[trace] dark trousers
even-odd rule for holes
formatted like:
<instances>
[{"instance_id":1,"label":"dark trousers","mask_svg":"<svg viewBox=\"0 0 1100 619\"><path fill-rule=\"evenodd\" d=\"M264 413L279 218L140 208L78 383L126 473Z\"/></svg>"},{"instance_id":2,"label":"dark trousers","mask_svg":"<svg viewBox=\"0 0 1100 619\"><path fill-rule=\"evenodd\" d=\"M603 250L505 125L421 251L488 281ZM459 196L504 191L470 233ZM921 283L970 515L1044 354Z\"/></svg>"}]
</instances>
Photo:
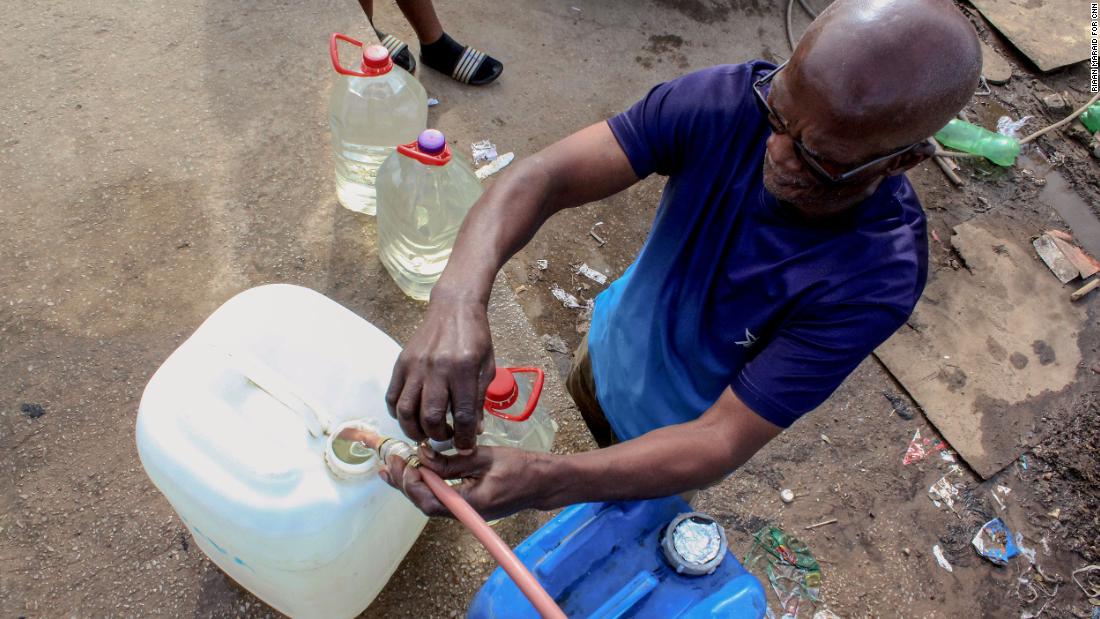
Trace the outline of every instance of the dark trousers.
<instances>
[{"instance_id":1,"label":"dark trousers","mask_svg":"<svg viewBox=\"0 0 1100 619\"><path fill-rule=\"evenodd\" d=\"M565 384L595 441L601 449L620 442L614 433L598 401L591 362L588 352L587 335L575 352L571 369ZM678 495L692 505L699 490L690 490ZM719 480L705 486L709 487L717 484Z\"/></svg>"},{"instance_id":2,"label":"dark trousers","mask_svg":"<svg viewBox=\"0 0 1100 619\"><path fill-rule=\"evenodd\" d=\"M596 390L591 361L588 352L588 341L586 336L575 352L571 369L565 383L568 391L572 397L597 445L602 448L612 445L619 442L612 429L600 405L596 395Z\"/></svg>"}]
</instances>

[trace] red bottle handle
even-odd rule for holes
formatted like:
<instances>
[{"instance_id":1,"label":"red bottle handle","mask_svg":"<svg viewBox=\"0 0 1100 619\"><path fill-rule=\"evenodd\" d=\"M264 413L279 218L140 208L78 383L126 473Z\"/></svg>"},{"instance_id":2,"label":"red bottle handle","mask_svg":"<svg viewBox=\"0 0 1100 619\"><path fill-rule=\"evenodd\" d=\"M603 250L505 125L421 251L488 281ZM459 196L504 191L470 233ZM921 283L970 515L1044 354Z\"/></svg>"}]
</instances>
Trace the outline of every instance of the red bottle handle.
<instances>
[{"instance_id":1,"label":"red bottle handle","mask_svg":"<svg viewBox=\"0 0 1100 619\"><path fill-rule=\"evenodd\" d=\"M513 374L526 373L531 373L535 374L535 378L532 388L531 394L522 412L517 415L510 415L488 408L485 410L495 416L510 421L519 422L526 421L533 413L536 407L542 391L544 380L544 374L541 369L533 367L522 367L520 368L504 368Z\"/></svg>"},{"instance_id":2,"label":"red bottle handle","mask_svg":"<svg viewBox=\"0 0 1100 619\"><path fill-rule=\"evenodd\" d=\"M396 150L403 155L418 161L426 165L439 166L444 166L451 160L452 154L449 144L444 144L444 150L437 154L433 155L419 151L418 142L414 140L412 143L397 146ZM510 370L512 368L505 368Z\"/></svg>"},{"instance_id":3,"label":"red bottle handle","mask_svg":"<svg viewBox=\"0 0 1100 619\"><path fill-rule=\"evenodd\" d=\"M340 62L337 46L339 41L343 41L349 43L362 49L363 43L339 33L333 33L330 39L330 55L333 66L337 73L348 76L363 77L369 77L370 75L366 73L358 72L343 67Z\"/></svg>"}]
</instances>

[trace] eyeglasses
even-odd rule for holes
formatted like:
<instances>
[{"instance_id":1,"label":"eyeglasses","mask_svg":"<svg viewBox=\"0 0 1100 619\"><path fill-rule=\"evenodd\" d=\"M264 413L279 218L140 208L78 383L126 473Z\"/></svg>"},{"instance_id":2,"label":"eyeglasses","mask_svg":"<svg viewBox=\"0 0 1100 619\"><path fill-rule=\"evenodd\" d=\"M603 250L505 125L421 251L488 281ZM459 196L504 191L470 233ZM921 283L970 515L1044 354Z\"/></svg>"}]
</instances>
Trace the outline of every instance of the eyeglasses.
<instances>
[{"instance_id":1,"label":"eyeglasses","mask_svg":"<svg viewBox=\"0 0 1100 619\"><path fill-rule=\"evenodd\" d=\"M910 151L921 143L915 143L850 169L844 170L842 166L822 160L815 156L798 140L791 137L792 142L799 157L810 169L817 176L822 180L831 183L843 183L853 178L869 168ZM762 88L770 84L777 73L786 66L788 62L784 62L768 73L753 83L754 94L773 131L778 134L786 134L790 137L786 123L774 110L767 101L767 97Z\"/></svg>"}]
</instances>

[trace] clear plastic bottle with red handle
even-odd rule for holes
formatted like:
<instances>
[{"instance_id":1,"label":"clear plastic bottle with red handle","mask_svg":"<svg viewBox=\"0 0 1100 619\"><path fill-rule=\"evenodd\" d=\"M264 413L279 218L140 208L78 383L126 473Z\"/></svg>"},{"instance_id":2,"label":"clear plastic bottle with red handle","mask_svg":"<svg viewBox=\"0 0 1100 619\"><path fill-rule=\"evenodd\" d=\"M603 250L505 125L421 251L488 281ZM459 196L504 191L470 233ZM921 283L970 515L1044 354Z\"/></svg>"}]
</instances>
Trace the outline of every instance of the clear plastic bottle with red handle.
<instances>
[{"instance_id":1,"label":"clear plastic bottle with red handle","mask_svg":"<svg viewBox=\"0 0 1100 619\"><path fill-rule=\"evenodd\" d=\"M515 447L527 450L548 452L552 447L557 427L543 406L539 404L544 381L543 370L533 367L497 368L495 376L487 388L484 405L483 430L478 441L482 445Z\"/></svg>"},{"instance_id":2,"label":"clear plastic bottle with red handle","mask_svg":"<svg viewBox=\"0 0 1100 619\"><path fill-rule=\"evenodd\" d=\"M545 375L541 369L532 367L498 367L494 378L486 390L482 428L477 441L479 445L512 447L533 451L549 452L553 444L557 426L540 403ZM441 441L428 440L432 447L439 453L455 454L453 440Z\"/></svg>"},{"instance_id":3,"label":"clear plastic bottle with red handle","mask_svg":"<svg viewBox=\"0 0 1100 619\"><path fill-rule=\"evenodd\" d=\"M399 145L377 171L377 222L379 259L400 289L413 299L426 301L448 262L462 222L482 192L480 182L464 158L452 153L444 135L436 129L426 129L412 143Z\"/></svg>"},{"instance_id":4,"label":"clear plastic bottle with red handle","mask_svg":"<svg viewBox=\"0 0 1100 619\"><path fill-rule=\"evenodd\" d=\"M329 116L335 167L337 197L340 203L350 210L370 215L376 212L375 181L378 169L385 159L399 145L415 140L418 134L425 129L427 120L427 97L423 86L410 74L393 63L386 48L379 45L367 45L340 34L333 34L330 40L330 55L333 67L338 75L330 97ZM344 67L339 60L338 44L341 40L362 49L362 58L358 69Z\"/></svg>"}]
</instances>

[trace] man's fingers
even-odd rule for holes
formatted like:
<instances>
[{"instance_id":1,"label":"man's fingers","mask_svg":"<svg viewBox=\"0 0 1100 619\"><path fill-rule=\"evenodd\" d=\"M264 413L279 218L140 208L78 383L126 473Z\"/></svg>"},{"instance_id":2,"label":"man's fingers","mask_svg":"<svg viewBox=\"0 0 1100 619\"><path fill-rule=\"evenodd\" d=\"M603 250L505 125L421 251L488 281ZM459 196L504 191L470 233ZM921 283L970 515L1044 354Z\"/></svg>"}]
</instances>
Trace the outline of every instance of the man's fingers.
<instances>
[{"instance_id":1,"label":"man's fingers","mask_svg":"<svg viewBox=\"0 0 1100 619\"><path fill-rule=\"evenodd\" d=\"M477 385L477 396L483 400L486 391L489 385L495 377L496 369L495 360L490 349L490 354L482 363L479 369Z\"/></svg>"},{"instance_id":2,"label":"man's fingers","mask_svg":"<svg viewBox=\"0 0 1100 619\"><path fill-rule=\"evenodd\" d=\"M487 470L492 460L492 448L481 448L473 455L462 455L450 456L437 453L428 445L421 444L419 450L422 466L429 468L444 479L457 479L480 476Z\"/></svg>"},{"instance_id":3,"label":"man's fingers","mask_svg":"<svg viewBox=\"0 0 1100 619\"><path fill-rule=\"evenodd\" d=\"M397 417L396 407L404 386L407 370L407 364L400 356L394 366L391 378L385 397L389 414L396 419Z\"/></svg>"},{"instance_id":4,"label":"man's fingers","mask_svg":"<svg viewBox=\"0 0 1100 619\"><path fill-rule=\"evenodd\" d=\"M380 476L387 484L401 492L419 509L427 515L432 516L448 515L449 513L424 483L422 478L415 468L407 466L406 462L397 456L392 456L387 464L387 468L380 471Z\"/></svg>"},{"instance_id":5,"label":"man's fingers","mask_svg":"<svg viewBox=\"0 0 1100 619\"><path fill-rule=\"evenodd\" d=\"M419 418L420 412L420 403L422 386L418 379L411 377L404 384L401 392L396 402L396 417L405 435L415 442L423 441L426 437L421 427Z\"/></svg>"},{"instance_id":6,"label":"man's fingers","mask_svg":"<svg viewBox=\"0 0 1100 619\"><path fill-rule=\"evenodd\" d=\"M417 468L406 466L403 473L402 490L417 507L428 516L450 516L451 514L435 496L424 482Z\"/></svg>"},{"instance_id":7,"label":"man's fingers","mask_svg":"<svg viewBox=\"0 0 1100 619\"><path fill-rule=\"evenodd\" d=\"M421 395L420 425L424 433L429 437L438 441L445 441L451 437L451 431L447 422L447 409L450 398L448 384L445 378L439 378L434 375L427 380Z\"/></svg>"},{"instance_id":8,"label":"man's fingers","mask_svg":"<svg viewBox=\"0 0 1100 619\"><path fill-rule=\"evenodd\" d=\"M481 424L481 417L483 413L482 403L478 401L477 396L478 379L472 375L453 376L450 382L451 407L454 420L454 446L461 452L472 451L476 446L476 440Z\"/></svg>"}]
</instances>

